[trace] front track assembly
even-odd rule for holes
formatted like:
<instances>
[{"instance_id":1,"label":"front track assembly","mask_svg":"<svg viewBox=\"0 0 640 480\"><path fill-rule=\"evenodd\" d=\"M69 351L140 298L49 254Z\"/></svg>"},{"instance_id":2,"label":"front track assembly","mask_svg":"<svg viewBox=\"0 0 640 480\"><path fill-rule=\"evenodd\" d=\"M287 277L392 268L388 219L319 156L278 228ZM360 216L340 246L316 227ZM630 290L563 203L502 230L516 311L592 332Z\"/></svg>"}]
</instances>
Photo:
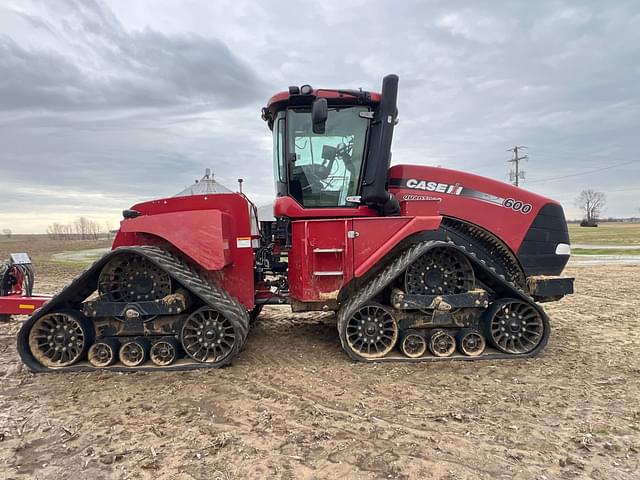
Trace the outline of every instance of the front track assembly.
<instances>
[{"instance_id":1,"label":"front track assembly","mask_svg":"<svg viewBox=\"0 0 640 480\"><path fill-rule=\"evenodd\" d=\"M548 318L543 309L522 289L520 281L490 252L454 232L445 240L421 241L410 246L393 259L387 266L350 296L338 312L338 329L342 347L354 361L432 361L521 358L535 356L546 346L550 331Z\"/></svg>"},{"instance_id":2,"label":"front track assembly","mask_svg":"<svg viewBox=\"0 0 640 480\"><path fill-rule=\"evenodd\" d=\"M24 323L18 334L17 347L22 360L32 370L38 372L107 370L124 371L147 370L180 370L198 368L216 368L229 364L242 347L249 329L249 316L243 306L204 274L176 255L158 247L145 246L118 248L100 259Z\"/></svg>"}]
</instances>

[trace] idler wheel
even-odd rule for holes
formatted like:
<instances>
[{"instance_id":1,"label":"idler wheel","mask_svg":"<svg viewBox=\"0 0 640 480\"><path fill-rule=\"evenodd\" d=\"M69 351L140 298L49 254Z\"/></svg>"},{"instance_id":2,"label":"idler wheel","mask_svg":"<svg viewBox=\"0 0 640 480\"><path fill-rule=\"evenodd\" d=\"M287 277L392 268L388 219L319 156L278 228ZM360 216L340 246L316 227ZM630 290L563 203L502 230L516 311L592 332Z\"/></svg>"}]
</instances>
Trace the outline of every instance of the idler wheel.
<instances>
[{"instance_id":1,"label":"idler wheel","mask_svg":"<svg viewBox=\"0 0 640 480\"><path fill-rule=\"evenodd\" d=\"M153 343L150 349L150 358L153 363L159 366L167 366L172 364L177 358L178 342L172 338L167 338L165 339L161 339Z\"/></svg>"},{"instance_id":2,"label":"idler wheel","mask_svg":"<svg viewBox=\"0 0 640 480\"><path fill-rule=\"evenodd\" d=\"M430 250L409 266L405 272L404 283L406 293L420 295L442 295L464 293L472 289L476 283L473 269L467 257L462 253L452 248L446 247L437 247Z\"/></svg>"},{"instance_id":3,"label":"idler wheel","mask_svg":"<svg viewBox=\"0 0 640 480\"><path fill-rule=\"evenodd\" d=\"M414 331L410 331L405 333L400 347L405 356L412 358L418 358L424 355L427 349L427 344L426 340L423 335Z\"/></svg>"},{"instance_id":4,"label":"idler wheel","mask_svg":"<svg viewBox=\"0 0 640 480\"><path fill-rule=\"evenodd\" d=\"M93 331L90 323L80 312L72 311L61 311L47 314L37 320L31 328L29 335L29 347L36 360L46 367L50 368L70 366L80 360L84 355L93 337Z\"/></svg>"},{"instance_id":5,"label":"idler wheel","mask_svg":"<svg viewBox=\"0 0 640 480\"><path fill-rule=\"evenodd\" d=\"M484 336L477 331L466 329L459 332L457 336L458 346L461 353L468 356L478 356L482 354L486 346L486 342Z\"/></svg>"},{"instance_id":6,"label":"idler wheel","mask_svg":"<svg viewBox=\"0 0 640 480\"><path fill-rule=\"evenodd\" d=\"M443 330L437 330L431 333L429 340L429 349L434 356L439 357L447 357L453 354L456 348L456 340L451 334Z\"/></svg>"},{"instance_id":7,"label":"idler wheel","mask_svg":"<svg viewBox=\"0 0 640 480\"><path fill-rule=\"evenodd\" d=\"M237 343L242 341L240 332L235 329L231 321L221 313L209 307L205 306L194 312L186 319L181 331L181 337L182 347L188 356L199 362L208 363L215 363L223 360L237 350Z\"/></svg>"},{"instance_id":8,"label":"idler wheel","mask_svg":"<svg viewBox=\"0 0 640 480\"><path fill-rule=\"evenodd\" d=\"M134 367L142 365L147 359L149 342L143 338L139 340L130 340L122 344L119 354L119 359L122 364L128 367Z\"/></svg>"},{"instance_id":9,"label":"idler wheel","mask_svg":"<svg viewBox=\"0 0 640 480\"><path fill-rule=\"evenodd\" d=\"M487 335L491 344L500 351L511 354L526 354L536 349L543 339L545 326L542 316L538 310L531 305L523 301L515 299L504 299L495 302L488 314Z\"/></svg>"},{"instance_id":10,"label":"idler wheel","mask_svg":"<svg viewBox=\"0 0 640 480\"><path fill-rule=\"evenodd\" d=\"M113 365L117 361L119 348L120 346L118 341L114 339L105 339L107 340L102 340L95 343L91 346L88 352L88 362L95 367L102 368Z\"/></svg>"},{"instance_id":11,"label":"idler wheel","mask_svg":"<svg viewBox=\"0 0 640 480\"><path fill-rule=\"evenodd\" d=\"M368 359L372 359L381 358L388 354L394 347L398 339L399 334L399 330L397 322L388 308L376 303L370 303L357 310L351 317L346 324L346 329L345 336L348 346L355 354Z\"/></svg>"},{"instance_id":12,"label":"idler wheel","mask_svg":"<svg viewBox=\"0 0 640 480\"><path fill-rule=\"evenodd\" d=\"M151 301L163 298L170 294L172 289L170 275L147 259L139 255L128 253L114 257L102 270L98 280L98 291L101 298L111 302L122 302Z\"/></svg>"}]
</instances>

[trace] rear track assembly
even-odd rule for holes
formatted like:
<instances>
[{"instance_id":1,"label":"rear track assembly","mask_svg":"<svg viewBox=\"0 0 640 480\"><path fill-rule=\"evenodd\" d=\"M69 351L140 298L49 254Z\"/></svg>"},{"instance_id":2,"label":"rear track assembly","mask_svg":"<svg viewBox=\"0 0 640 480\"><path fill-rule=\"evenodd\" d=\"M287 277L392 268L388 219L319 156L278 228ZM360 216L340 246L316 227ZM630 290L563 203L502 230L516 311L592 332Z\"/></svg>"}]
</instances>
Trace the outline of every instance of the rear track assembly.
<instances>
[{"instance_id":1,"label":"rear track assembly","mask_svg":"<svg viewBox=\"0 0 640 480\"><path fill-rule=\"evenodd\" d=\"M25 364L35 372L107 370L124 371L145 370L179 370L199 368L216 368L229 364L242 346L249 330L249 315L241 304L199 271L172 253L158 247L144 246L119 248L101 258L23 324L17 339L18 352ZM97 289L99 297L86 301Z\"/></svg>"}]
</instances>

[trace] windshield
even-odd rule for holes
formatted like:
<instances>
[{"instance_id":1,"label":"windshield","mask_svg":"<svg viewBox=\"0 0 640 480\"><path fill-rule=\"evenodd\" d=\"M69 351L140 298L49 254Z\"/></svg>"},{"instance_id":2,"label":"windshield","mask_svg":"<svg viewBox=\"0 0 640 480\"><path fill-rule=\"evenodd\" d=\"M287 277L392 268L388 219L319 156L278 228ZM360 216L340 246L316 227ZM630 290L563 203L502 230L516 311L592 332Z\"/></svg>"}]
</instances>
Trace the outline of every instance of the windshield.
<instances>
[{"instance_id":1,"label":"windshield","mask_svg":"<svg viewBox=\"0 0 640 480\"><path fill-rule=\"evenodd\" d=\"M368 107L330 108L324 134L314 134L312 128L311 112L307 109L288 109L287 114L287 157L290 162L289 191L294 198L305 207L320 207L353 206L353 202L349 202L346 198L358 195L361 169L365 150L368 120L359 116L360 112L367 112Z\"/></svg>"}]
</instances>

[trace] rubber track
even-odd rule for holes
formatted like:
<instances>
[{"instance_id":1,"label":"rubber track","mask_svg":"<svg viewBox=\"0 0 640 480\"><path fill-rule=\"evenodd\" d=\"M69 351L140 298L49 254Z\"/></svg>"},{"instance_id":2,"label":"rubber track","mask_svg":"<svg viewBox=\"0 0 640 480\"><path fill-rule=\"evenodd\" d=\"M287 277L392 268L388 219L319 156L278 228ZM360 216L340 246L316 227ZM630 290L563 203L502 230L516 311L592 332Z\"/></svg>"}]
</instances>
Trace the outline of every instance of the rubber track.
<instances>
[{"instance_id":1,"label":"rubber track","mask_svg":"<svg viewBox=\"0 0 640 480\"><path fill-rule=\"evenodd\" d=\"M249 328L249 316L243 305L213 281L208 279L200 270L188 264L173 253L161 248L152 246L142 246L140 247L122 247L114 250L97 261L87 270L74 279L70 284L26 321L20 329L17 339L17 349L22 360L33 372L57 372L106 370L117 371L128 371L186 370L200 368L218 368L230 363L241 348L247 336ZM224 313L241 335L241 340L237 342L233 352L220 362L212 363L201 363L186 357L191 363L170 365L165 367L155 366L126 367L119 365L102 368L97 368L90 365L73 365L68 367L48 368L40 364L32 355L28 345L28 332L37 319L53 311L71 308L78 311L83 301L96 289L98 275L103 267L114 257L128 253L142 256L170 274L172 278L210 307Z\"/></svg>"},{"instance_id":2,"label":"rubber track","mask_svg":"<svg viewBox=\"0 0 640 480\"><path fill-rule=\"evenodd\" d=\"M390 264L352 295L343 305L337 313L339 335L342 347L352 360L367 362L394 361L419 362L428 361L476 360L485 359L505 359L526 358L535 356L544 349L549 338L550 330L548 317L542 308L525 292L514 282L506 279L504 273L498 273L497 266L500 271L505 271L481 250L473 245L458 245L452 239L446 242L433 240L420 242L412 245L400 253ZM474 266L474 270L482 273L483 280L491 285L502 298L513 298L521 300L531 305L541 314L545 329L543 337L539 345L531 352L524 354L486 353L476 357L463 356L445 357L426 356L419 358L398 357L392 353L384 357L376 359L369 359L361 357L349 348L344 334L347 321L356 311L377 296L413 263L430 249L443 246L455 249L467 256Z\"/></svg>"},{"instance_id":3,"label":"rubber track","mask_svg":"<svg viewBox=\"0 0 640 480\"><path fill-rule=\"evenodd\" d=\"M495 261L499 259L500 266L504 269L504 273L512 281L522 288L526 286L526 279L523 271L515 255L498 239L493 235L480 228L470 224L450 218L444 217L442 221L442 225L449 235L455 235L459 237L463 240L466 246L475 250L482 249L485 257L491 258Z\"/></svg>"}]
</instances>

